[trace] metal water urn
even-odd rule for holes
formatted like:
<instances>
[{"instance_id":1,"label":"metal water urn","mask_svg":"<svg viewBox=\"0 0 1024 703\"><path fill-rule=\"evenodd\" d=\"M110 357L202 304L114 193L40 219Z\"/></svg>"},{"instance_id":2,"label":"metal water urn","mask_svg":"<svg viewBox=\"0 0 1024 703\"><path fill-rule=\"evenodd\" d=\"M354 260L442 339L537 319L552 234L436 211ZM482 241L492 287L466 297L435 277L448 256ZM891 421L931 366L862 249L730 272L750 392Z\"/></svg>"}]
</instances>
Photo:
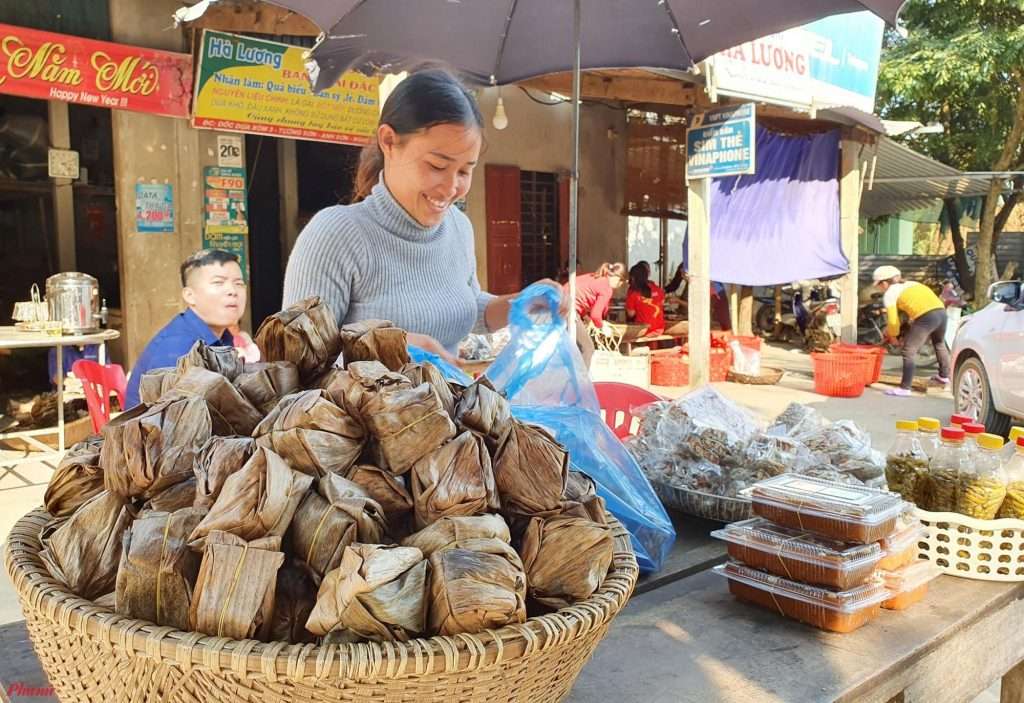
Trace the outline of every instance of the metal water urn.
<instances>
[{"instance_id":1,"label":"metal water urn","mask_svg":"<svg viewBox=\"0 0 1024 703\"><path fill-rule=\"evenodd\" d=\"M94 332L100 329L102 320L100 310L100 295L97 279L87 274L76 272L62 272L46 279L46 295L51 321L60 321L63 334L80 334Z\"/></svg>"}]
</instances>

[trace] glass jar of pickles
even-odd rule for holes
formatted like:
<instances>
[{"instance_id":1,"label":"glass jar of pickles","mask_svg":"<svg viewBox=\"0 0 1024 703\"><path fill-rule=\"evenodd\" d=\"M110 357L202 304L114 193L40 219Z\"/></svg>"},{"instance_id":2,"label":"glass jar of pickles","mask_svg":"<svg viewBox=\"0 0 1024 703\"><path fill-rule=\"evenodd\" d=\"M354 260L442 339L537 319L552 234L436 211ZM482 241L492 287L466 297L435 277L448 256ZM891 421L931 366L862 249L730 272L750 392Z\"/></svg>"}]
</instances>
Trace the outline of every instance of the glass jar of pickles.
<instances>
[{"instance_id":1,"label":"glass jar of pickles","mask_svg":"<svg viewBox=\"0 0 1024 703\"><path fill-rule=\"evenodd\" d=\"M971 459L964 446L964 430L959 427L946 427L941 430L941 444L930 461L928 471L920 477L915 487L915 503L924 510L936 512L952 512L956 510L960 488L960 476Z\"/></svg>"},{"instance_id":2,"label":"glass jar of pickles","mask_svg":"<svg viewBox=\"0 0 1024 703\"><path fill-rule=\"evenodd\" d=\"M976 519L989 520L995 518L1006 495L1006 477L1003 471L1001 454L1003 441L999 435L981 433L976 436L977 448L973 456L973 461L968 462L960 477L960 489L957 501L957 512Z\"/></svg>"},{"instance_id":3,"label":"glass jar of pickles","mask_svg":"<svg viewBox=\"0 0 1024 703\"><path fill-rule=\"evenodd\" d=\"M902 420L896 423L897 435L886 456L885 474L889 490L898 493L907 501L914 501L916 485L920 476L927 472L929 460L918 438L919 422Z\"/></svg>"},{"instance_id":4,"label":"glass jar of pickles","mask_svg":"<svg viewBox=\"0 0 1024 703\"><path fill-rule=\"evenodd\" d=\"M1006 494L998 514L999 518L1009 518L1024 519L1024 433L1015 440L1015 453L1004 466L1004 473L1007 481Z\"/></svg>"}]
</instances>

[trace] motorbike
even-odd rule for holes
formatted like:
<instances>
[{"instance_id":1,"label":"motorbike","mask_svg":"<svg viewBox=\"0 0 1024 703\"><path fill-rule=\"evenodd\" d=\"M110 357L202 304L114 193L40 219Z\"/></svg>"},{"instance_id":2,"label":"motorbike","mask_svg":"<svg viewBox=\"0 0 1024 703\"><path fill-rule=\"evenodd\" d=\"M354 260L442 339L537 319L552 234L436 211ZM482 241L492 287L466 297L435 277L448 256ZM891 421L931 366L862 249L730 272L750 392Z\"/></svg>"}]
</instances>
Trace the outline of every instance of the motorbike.
<instances>
[{"instance_id":1,"label":"motorbike","mask_svg":"<svg viewBox=\"0 0 1024 703\"><path fill-rule=\"evenodd\" d=\"M756 328L760 334L774 337L784 342L799 343L811 351L824 351L841 336L840 302L830 283L818 281L801 281L782 287L783 314L777 331L774 319L774 298L762 297L757 299L760 305L755 317Z\"/></svg>"}]
</instances>

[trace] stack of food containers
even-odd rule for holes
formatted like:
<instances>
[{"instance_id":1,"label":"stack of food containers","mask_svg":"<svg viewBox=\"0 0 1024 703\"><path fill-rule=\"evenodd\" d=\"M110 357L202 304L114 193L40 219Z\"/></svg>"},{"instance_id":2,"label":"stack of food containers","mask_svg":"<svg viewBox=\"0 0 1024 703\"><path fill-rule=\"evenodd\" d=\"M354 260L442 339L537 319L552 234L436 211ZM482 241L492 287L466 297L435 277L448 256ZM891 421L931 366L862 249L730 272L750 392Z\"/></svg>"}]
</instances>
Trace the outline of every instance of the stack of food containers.
<instances>
[{"instance_id":1,"label":"stack of food containers","mask_svg":"<svg viewBox=\"0 0 1024 703\"><path fill-rule=\"evenodd\" d=\"M882 607L901 609L921 598L935 572L928 563L919 567L915 560L917 542L921 535L921 524L904 519L906 503L896 494L860 486L854 486L793 474L784 474L756 484L750 491L753 511L758 517L728 526L711 534L727 542L731 561L715 570L728 579L730 591L740 599L758 604L825 630L843 633L853 631L877 615Z\"/></svg>"}]
</instances>

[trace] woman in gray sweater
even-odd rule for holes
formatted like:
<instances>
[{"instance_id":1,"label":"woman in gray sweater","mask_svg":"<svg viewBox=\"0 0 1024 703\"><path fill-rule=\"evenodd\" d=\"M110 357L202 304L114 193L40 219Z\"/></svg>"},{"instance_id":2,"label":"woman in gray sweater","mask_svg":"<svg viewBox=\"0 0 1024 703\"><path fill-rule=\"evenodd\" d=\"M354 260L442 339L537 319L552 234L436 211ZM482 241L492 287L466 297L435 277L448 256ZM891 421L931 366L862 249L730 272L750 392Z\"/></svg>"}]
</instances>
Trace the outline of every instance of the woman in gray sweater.
<instances>
[{"instance_id":1,"label":"woman in gray sweater","mask_svg":"<svg viewBox=\"0 0 1024 703\"><path fill-rule=\"evenodd\" d=\"M367 319L386 319L409 331L409 343L456 363L458 343L472 331L494 331L507 325L511 296L495 296L482 291L477 278L473 230L469 219L452 204L466 196L482 145L483 118L471 94L450 74L440 69L411 74L396 87L384 104L375 141L361 153L352 205L328 207L315 215L301 233L287 265L284 289L285 307L315 294L328 304L341 325Z\"/></svg>"}]
</instances>

